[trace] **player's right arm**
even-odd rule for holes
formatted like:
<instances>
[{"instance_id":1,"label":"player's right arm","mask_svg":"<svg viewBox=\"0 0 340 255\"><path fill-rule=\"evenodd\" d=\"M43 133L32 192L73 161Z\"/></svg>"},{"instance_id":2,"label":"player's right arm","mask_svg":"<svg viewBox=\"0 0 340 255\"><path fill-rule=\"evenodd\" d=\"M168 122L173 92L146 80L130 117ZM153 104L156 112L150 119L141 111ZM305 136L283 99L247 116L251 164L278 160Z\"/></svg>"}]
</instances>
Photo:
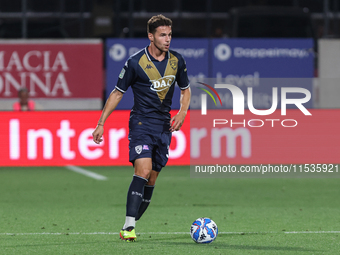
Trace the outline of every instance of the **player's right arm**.
<instances>
[{"instance_id":1,"label":"player's right arm","mask_svg":"<svg viewBox=\"0 0 340 255\"><path fill-rule=\"evenodd\" d=\"M103 141L102 136L104 132L104 124L106 120L109 116L116 108L121 99L128 88L134 81L136 77L135 67L135 63L130 58L125 64L119 75L119 80L118 78L117 84L115 88L111 93L109 97L106 102L96 128L94 132L92 133L93 137L93 141L98 144Z\"/></svg>"},{"instance_id":2,"label":"player's right arm","mask_svg":"<svg viewBox=\"0 0 340 255\"><path fill-rule=\"evenodd\" d=\"M104 124L106 120L113 111L114 111L118 104L121 100L124 94L116 89L114 89L111 93L109 97L106 102L96 128L92 134L93 136L93 141L98 144L103 141L102 136L104 132Z\"/></svg>"}]
</instances>

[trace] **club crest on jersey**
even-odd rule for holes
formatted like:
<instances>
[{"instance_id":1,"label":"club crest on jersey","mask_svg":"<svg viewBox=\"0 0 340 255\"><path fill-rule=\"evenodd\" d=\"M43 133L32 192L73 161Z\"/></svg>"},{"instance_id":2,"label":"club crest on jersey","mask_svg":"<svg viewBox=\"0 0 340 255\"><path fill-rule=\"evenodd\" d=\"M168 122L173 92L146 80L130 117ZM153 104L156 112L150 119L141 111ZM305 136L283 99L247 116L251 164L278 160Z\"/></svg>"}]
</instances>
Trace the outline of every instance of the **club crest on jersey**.
<instances>
[{"instance_id":1,"label":"club crest on jersey","mask_svg":"<svg viewBox=\"0 0 340 255\"><path fill-rule=\"evenodd\" d=\"M170 65L173 70L176 70L177 68L177 62L179 61L175 60L170 60Z\"/></svg>"},{"instance_id":2,"label":"club crest on jersey","mask_svg":"<svg viewBox=\"0 0 340 255\"><path fill-rule=\"evenodd\" d=\"M137 154L140 154L142 151L142 145L139 145L135 147L135 150Z\"/></svg>"},{"instance_id":3,"label":"club crest on jersey","mask_svg":"<svg viewBox=\"0 0 340 255\"><path fill-rule=\"evenodd\" d=\"M150 81L152 84L150 88L152 90L157 92L168 89L174 82L175 80L175 76L173 75L169 75L165 76L156 80L150 80Z\"/></svg>"}]
</instances>

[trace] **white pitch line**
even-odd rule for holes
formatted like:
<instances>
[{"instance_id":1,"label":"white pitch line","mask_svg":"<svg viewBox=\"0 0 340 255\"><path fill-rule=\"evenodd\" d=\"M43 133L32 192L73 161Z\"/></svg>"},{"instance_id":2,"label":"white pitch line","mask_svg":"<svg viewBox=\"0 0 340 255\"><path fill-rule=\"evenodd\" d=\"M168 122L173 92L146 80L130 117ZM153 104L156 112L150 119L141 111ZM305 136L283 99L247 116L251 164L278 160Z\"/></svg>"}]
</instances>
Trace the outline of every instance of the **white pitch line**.
<instances>
[{"instance_id":1,"label":"white pitch line","mask_svg":"<svg viewBox=\"0 0 340 255\"><path fill-rule=\"evenodd\" d=\"M293 231L289 232L219 232L218 234L240 235L255 234L339 234L340 232L340 231ZM57 233L44 232L40 233L0 233L0 237L2 235L8 235L12 236L19 235L117 235L120 233L118 232L88 232L90 233L82 232L75 232L67 233L69 232L61 233ZM162 235L172 235L185 234L189 234L189 232L147 232L143 233L138 233L136 234L149 235L153 234Z\"/></svg>"},{"instance_id":2,"label":"white pitch line","mask_svg":"<svg viewBox=\"0 0 340 255\"><path fill-rule=\"evenodd\" d=\"M306 234L310 233L315 234L320 234L327 233L325 234L332 233L340 233L340 231L293 231L289 232L283 232L286 234Z\"/></svg>"},{"instance_id":3,"label":"white pitch line","mask_svg":"<svg viewBox=\"0 0 340 255\"><path fill-rule=\"evenodd\" d=\"M84 175L97 180L107 180L108 178L102 175L84 169L76 166L70 165L64 167L70 170Z\"/></svg>"}]
</instances>

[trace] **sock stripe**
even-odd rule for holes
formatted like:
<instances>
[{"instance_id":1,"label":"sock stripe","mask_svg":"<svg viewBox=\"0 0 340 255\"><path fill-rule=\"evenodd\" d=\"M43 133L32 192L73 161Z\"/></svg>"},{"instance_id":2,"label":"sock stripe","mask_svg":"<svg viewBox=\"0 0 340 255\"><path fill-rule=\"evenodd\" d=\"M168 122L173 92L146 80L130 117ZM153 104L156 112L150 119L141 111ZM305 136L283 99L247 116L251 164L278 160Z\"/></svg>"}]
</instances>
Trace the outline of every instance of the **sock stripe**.
<instances>
[{"instance_id":1,"label":"sock stripe","mask_svg":"<svg viewBox=\"0 0 340 255\"><path fill-rule=\"evenodd\" d=\"M146 181L147 183L148 179L142 177L134 174L133 176L136 177L140 178Z\"/></svg>"},{"instance_id":2,"label":"sock stripe","mask_svg":"<svg viewBox=\"0 0 340 255\"><path fill-rule=\"evenodd\" d=\"M145 187L155 187L155 185L145 185Z\"/></svg>"}]
</instances>

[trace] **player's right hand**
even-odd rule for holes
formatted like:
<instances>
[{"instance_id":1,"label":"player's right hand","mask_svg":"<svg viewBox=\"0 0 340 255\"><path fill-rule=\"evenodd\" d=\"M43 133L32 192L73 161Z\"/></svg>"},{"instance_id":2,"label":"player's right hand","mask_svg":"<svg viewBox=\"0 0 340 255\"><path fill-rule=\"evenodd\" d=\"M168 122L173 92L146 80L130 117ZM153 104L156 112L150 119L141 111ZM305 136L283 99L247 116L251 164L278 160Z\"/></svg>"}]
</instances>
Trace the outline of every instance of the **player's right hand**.
<instances>
[{"instance_id":1,"label":"player's right hand","mask_svg":"<svg viewBox=\"0 0 340 255\"><path fill-rule=\"evenodd\" d=\"M102 136L104 132L104 130L103 126L99 125L98 125L92 134L93 138L93 141L97 144L98 144L103 141Z\"/></svg>"}]
</instances>

